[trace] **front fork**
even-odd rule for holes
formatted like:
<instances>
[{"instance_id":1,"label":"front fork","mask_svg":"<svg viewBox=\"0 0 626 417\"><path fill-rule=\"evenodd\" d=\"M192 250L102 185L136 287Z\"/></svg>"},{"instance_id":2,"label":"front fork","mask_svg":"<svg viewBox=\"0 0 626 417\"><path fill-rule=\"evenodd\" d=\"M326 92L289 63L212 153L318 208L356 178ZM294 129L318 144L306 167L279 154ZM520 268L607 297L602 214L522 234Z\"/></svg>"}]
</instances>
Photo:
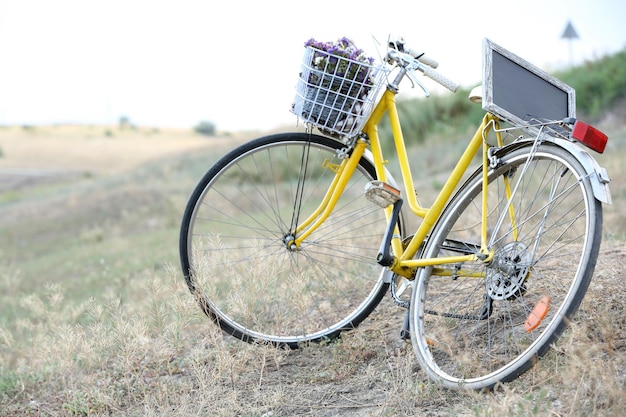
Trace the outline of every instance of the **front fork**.
<instances>
[{"instance_id":1,"label":"front fork","mask_svg":"<svg viewBox=\"0 0 626 417\"><path fill-rule=\"evenodd\" d=\"M344 155L341 164L332 166L328 165L324 168L332 169L336 174L320 205L307 219L295 226L295 229L285 237L285 243L289 250L294 251L298 251L303 241L309 236L328 218L357 167L368 143L366 139L360 137L356 139L354 146L340 151L340 157ZM305 172L302 177L306 176Z\"/></svg>"}]
</instances>

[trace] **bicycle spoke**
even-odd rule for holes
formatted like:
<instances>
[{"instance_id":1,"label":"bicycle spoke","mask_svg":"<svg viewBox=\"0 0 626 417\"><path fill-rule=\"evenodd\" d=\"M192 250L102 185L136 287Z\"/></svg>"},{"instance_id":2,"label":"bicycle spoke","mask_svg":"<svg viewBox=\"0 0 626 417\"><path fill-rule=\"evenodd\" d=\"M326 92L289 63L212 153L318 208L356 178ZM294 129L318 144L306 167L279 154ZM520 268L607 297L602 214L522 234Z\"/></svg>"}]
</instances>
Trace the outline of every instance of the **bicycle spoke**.
<instances>
[{"instance_id":1,"label":"bicycle spoke","mask_svg":"<svg viewBox=\"0 0 626 417\"><path fill-rule=\"evenodd\" d=\"M356 326L375 308L389 286L380 279L380 267L374 262L386 224L384 211L369 202L363 195L364 185L376 176L370 161L362 160L327 219L295 249L288 244L287 237L291 237L298 224L311 216L325 196L335 176L331 167L342 163L337 151L346 145L330 139L308 134L279 134L254 141L234 151L208 172L190 200L181 229L181 258L190 289L196 292L203 310L228 333L247 341L260 340L296 347L300 343L333 337L342 330Z\"/></svg>"},{"instance_id":2,"label":"bicycle spoke","mask_svg":"<svg viewBox=\"0 0 626 417\"><path fill-rule=\"evenodd\" d=\"M490 248L495 252L491 262L467 262L436 269L425 269L419 278L411 318L417 335L413 338L417 354L429 375L448 386L489 387L500 381L510 380L529 368L562 331L571 315L575 313L588 285L597 254L601 223L600 204L593 197L590 184L583 169L569 153L553 147L542 147L532 152L522 148L502 158L502 165L489 174L487 218ZM435 228L424 251L426 256L448 256L453 253L478 253L482 213L482 177L478 176L459 192ZM533 311L540 302L549 303L544 317L536 319ZM503 181L505 177L513 182L513 191L508 199Z\"/></svg>"}]
</instances>

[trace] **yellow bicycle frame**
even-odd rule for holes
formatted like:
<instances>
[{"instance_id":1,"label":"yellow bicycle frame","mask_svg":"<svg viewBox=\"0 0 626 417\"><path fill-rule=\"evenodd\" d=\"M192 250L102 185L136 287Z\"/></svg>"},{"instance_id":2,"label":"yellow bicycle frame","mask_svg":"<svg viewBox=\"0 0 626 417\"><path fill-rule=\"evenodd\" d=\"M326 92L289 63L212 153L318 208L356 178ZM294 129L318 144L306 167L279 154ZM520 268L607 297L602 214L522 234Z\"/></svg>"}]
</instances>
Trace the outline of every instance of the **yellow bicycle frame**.
<instances>
[{"instance_id":1,"label":"yellow bicycle frame","mask_svg":"<svg viewBox=\"0 0 626 417\"><path fill-rule=\"evenodd\" d=\"M327 162L326 168L334 170L336 176L318 209L295 229L295 238L292 244L298 247L330 214L358 164L369 142L378 179L384 182L388 180L385 168L386 162L384 158L378 133L378 126L384 114L388 114L404 187L404 196L412 213L423 219L419 227L405 248L397 229L391 242L391 248L394 260L389 269L395 273L409 278L413 276L416 269L420 267L479 260L487 262L494 256L488 247L487 240L487 192L483 192L481 242L479 254L475 254L447 257L414 259L419 247L433 227L471 163L482 144L483 190L487 190L489 165L488 150L490 146L485 139L491 129L495 130L498 146L502 146L502 139L499 129L499 123L496 117L488 113L484 117L480 125L431 207L427 208L420 205L415 190L406 148L395 101L395 93L387 89L363 128L366 138L357 139L350 157L344 159L340 165L332 165ZM391 219L392 206L385 208L387 222ZM443 270L434 269L433 274L447 275L451 273ZM510 187L505 178L505 189L510 198ZM456 271L467 276L475 275L470 272ZM512 205L509 209L509 215L514 219Z\"/></svg>"}]
</instances>

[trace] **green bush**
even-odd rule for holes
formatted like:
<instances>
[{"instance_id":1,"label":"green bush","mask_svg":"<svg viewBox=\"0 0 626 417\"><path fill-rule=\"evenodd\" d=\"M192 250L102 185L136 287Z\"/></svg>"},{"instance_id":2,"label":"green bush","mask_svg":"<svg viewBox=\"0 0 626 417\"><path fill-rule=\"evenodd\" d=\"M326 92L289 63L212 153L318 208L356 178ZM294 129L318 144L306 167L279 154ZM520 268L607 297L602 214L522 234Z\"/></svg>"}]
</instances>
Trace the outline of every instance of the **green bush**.
<instances>
[{"instance_id":1,"label":"green bush","mask_svg":"<svg viewBox=\"0 0 626 417\"><path fill-rule=\"evenodd\" d=\"M212 122L206 121L202 121L194 127L194 131L197 133L208 136L215 136L216 129L216 125Z\"/></svg>"},{"instance_id":2,"label":"green bush","mask_svg":"<svg viewBox=\"0 0 626 417\"><path fill-rule=\"evenodd\" d=\"M579 66L554 75L575 89L577 101L577 112L582 116L597 120L614 105L617 100L626 96L626 48L618 53L592 61L588 61Z\"/></svg>"}]
</instances>

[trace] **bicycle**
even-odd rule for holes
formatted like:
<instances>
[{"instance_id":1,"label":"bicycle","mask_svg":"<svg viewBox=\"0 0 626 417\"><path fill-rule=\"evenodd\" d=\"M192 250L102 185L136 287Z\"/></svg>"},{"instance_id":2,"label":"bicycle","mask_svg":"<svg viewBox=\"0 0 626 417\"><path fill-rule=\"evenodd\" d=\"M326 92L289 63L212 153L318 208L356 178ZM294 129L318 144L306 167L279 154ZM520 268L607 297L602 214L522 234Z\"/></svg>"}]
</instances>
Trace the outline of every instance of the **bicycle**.
<instances>
[{"instance_id":1,"label":"bicycle","mask_svg":"<svg viewBox=\"0 0 626 417\"><path fill-rule=\"evenodd\" d=\"M410 338L420 365L430 378L448 388L489 389L501 382L509 382L530 368L559 336L577 310L592 278L601 240L602 203L611 204L607 173L579 143L602 153L608 137L573 117L572 90L517 56L485 39L486 52L499 54L530 73L519 72L566 93L568 109L564 118L523 120L494 104L489 90L480 97L488 111L431 207L421 206L414 185L395 100L401 82L406 76L426 90L414 74L418 71L455 92L458 86L435 70L436 62L408 48L402 38L390 42L384 64L371 65L376 84L365 98L330 124L321 120L333 111L344 112L342 105L316 112L296 102L294 111L308 118L305 132L275 134L255 139L229 152L207 171L192 193L182 219L179 254L186 283L202 309L225 333L247 342L297 348L310 342L330 341L361 323L389 291L396 304L408 309L401 336ZM387 114L403 181L394 180L383 154L377 127ZM416 230L408 230L408 215L421 221ZM310 79L305 66L299 80L306 84ZM474 157L480 158L479 166L472 168ZM323 134L312 133L314 126Z\"/></svg>"}]
</instances>

